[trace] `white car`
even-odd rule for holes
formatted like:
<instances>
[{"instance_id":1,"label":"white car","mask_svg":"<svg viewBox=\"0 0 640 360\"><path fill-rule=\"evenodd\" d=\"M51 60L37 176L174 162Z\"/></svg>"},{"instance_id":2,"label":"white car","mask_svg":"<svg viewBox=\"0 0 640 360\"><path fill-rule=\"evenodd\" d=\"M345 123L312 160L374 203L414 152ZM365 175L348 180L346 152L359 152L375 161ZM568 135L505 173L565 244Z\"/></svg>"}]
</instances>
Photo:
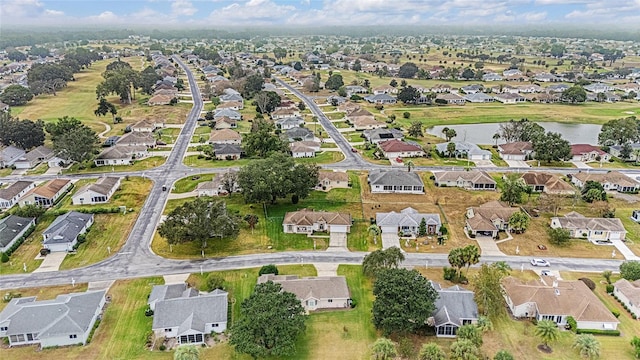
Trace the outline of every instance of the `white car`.
<instances>
[{"instance_id":1,"label":"white car","mask_svg":"<svg viewBox=\"0 0 640 360\"><path fill-rule=\"evenodd\" d=\"M530 263L534 266L549 267L550 265L550 264L547 260L541 259L532 259Z\"/></svg>"}]
</instances>

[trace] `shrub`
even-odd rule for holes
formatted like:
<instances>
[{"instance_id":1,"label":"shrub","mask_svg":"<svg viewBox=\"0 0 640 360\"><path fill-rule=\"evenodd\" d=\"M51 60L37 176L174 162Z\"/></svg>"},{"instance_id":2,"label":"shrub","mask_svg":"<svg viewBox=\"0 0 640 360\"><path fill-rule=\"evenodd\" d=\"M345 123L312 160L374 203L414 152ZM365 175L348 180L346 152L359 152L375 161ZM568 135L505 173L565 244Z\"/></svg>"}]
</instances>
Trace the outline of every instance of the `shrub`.
<instances>
[{"instance_id":1,"label":"shrub","mask_svg":"<svg viewBox=\"0 0 640 360\"><path fill-rule=\"evenodd\" d=\"M160 352L161 351L165 351L166 350L166 346L163 344L162 343L159 347Z\"/></svg>"},{"instance_id":2,"label":"shrub","mask_svg":"<svg viewBox=\"0 0 640 360\"><path fill-rule=\"evenodd\" d=\"M570 315L567 319L567 323L568 329L575 333L577 330L577 321L571 316Z\"/></svg>"},{"instance_id":3,"label":"shrub","mask_svg":"<svg viewBox=\"0 0 640 360\"><path fill-rule=\"evenodd\" d=\"M408 338L405 337L400 340L398 346L398 354L403 358L410 359L414 357L415 353L415 352L412 341Z\"/></svg>"},{"instance_id":4,"label":"shrub","mask_svg":"<svg viewBox=\"0 0 640 360\"><path fill-rule=\"evenodd\" d=\"M276 265L272 264L268 264L270 265L263 265L259 271L259 276L260 276L264 274L271 274L278 275L279 273L278 269L277 269Z\"/></svg>"},{"instance_id":5,"label":"shrub","mask_svg":"<svg viewBox=\"0 0 640 360\"><path fill-rule=\"evenodd\" d=\"M375 109L380 111L384 109L384 106L381 104L376 104L375 107Z\"/></svg>"},{"instance_id":6,"label":"shrub","mask_svg":"<svg viewBox=\"0 0 640 360\"><path fill-rule=\"evenodd\" d=\"M357 300L352 298L351 300L350 298L350 306L351 308L355 308L357 305Z\"/></svg>"},{"instance_id":7,"label":"shrub","mask_svg":"<svg viewBox=\"0 0 640 360\"><path fill-rule=\"evenodd\" d=\"M299 201L299 196L297 194L293 194L291 198L292 205L293 204L297 204Z\"/></svg>"},{"instance_id":8,"label":"shrub","mask_svg":"<svg viewBox=\"0 0 640 360\"><path fill-rule=\"evenodd\" d=\"M404 112L403 114L403 118L408 119L409 119L411 114L408 112Z\"/></svg>"},{"instance_id":9,"label":"shrub","mask_svg":"<svg viewBox=\"0 0 640 360\"><path fill-rule=\"evenodd\" d=\"M218 289L224 290L225 289L224 282L224 278L218 275L212 274L210 274L207 278L206 284L205 289L206 287L206 291L210 292L215 290Z\"/></svg>"},{"instance_id":10,"label":"shrub","mask_svg":"<svg viewBox=\"0 0 640 360\"><path fill-rule=\"evenodd\" d=\"M150 307L147 307L145 310L145 316L150 317L148 316L153 316L154 312Z\"/></svg>"},{"instance_id":11,"label":"shrub","mask_svg":"<svg viewBox=\"0 0 640 360\"><path fill-rule=\"evenodd\" d=\"M609 330L589 329L577 329L577 334L591 334L595 335L616 336L620 336L620 331L618 330Z\"/></svg>"},{"instance_id":12,"label":"shrub","mask_svg":"<svg viewBox=\"0 0 640 360\"><path fill-rule=\"evenodd\" d=\"M0 261L3 263L5 263L9 261L9 257L6 253L2 252L2 255L0 257Z\"/></svg>"},{"instance_id":13,"label":"shrub","mask_svg":"<svg viewBox=\"0 0 640 360\"><path fill-rule=\"evenodd\" d=\"M579 278L578 280L582 281L590 290L594 291L596 287L596 285L594 281L588 278Z\"/></svg>"},{"instance_id":14,"label":"shrub","mask_svg":"<svg viewBox=\"0 0 640 360\"><path fill-rule=\"evenodd\" d=\"M614 290L614 286L610 284L607 284L606 287L606 291L608 294L612 294Z\"/></svg>"},{"instance_id":15,"label":"shrub","mask_svg":"<svg viewBox=\"0 0 640 360\"><path fill-rule=\"evenodd\" d=\"M450 281L454 281L456 277L457 273L455 269L453 268L448 267L444 267L443 270L443 278L446 280Z\"/></svg>"},{"instance_id":16,"label":"shrub","mask_svg":"<svg viewBox=\"0 0 640 360\"><path fill-rule=\"evenodd\" d=\"M617 318L620 316L620 311L619 311L616 309L615 309L611 311L613 315Z\"/></svg>"}]
</instances>

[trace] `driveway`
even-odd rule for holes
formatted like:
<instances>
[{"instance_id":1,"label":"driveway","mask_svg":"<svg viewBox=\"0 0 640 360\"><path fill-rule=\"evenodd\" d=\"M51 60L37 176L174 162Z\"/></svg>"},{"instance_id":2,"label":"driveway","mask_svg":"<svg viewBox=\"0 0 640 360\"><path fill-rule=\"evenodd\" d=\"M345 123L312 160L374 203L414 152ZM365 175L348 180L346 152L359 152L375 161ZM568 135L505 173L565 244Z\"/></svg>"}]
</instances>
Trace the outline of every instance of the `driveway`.
<instances>
[{"instance_id":1,"label":"driveway","mask_svg":"<svg viewBox=\"0 0 640 360\"><path fill-rule=\"evenodd\" d=\"M401 248L398 235L393 233L383 233L381 234L382 244L382 249L386 249L392 247L397 247L401 249Z\"/></svg>"},{"instance_id":2,"label":"driveway","mask_svg":"<svg viewBox=\"0 0 640 360\"><path fill-rule=\"evenodd\" d=\"M581 169L592 169L592 167L583 162L579 161L572 161L570 162L578 168Z\"/></svg>"},{"instance_id":3,"label":"driveway","mask_svg":"<svg viewBox=\"0 0 640 360\"><path fill-rule=\"evenodd\" d=\"M495 163L494 165L490 160L474 160L472 161L476 166L477 167L495 167Z\"/></svg>"},{"instance_id":4,"label":"driveway","mask_svg":"<svg viewBox=\"0 0 640 360\"><path fill-rule=\"evenodd\" d=\"M525 161L517 160L516 160L504 160L507 164L509 167L520 168L526 168L531 166Z\"/></svg>"},{"instance_id":5,"label":"driveway","mask_svg":"<svg viewBox=\"0 0 640 360\"><path fill-rule=\"evenodd\" d=\"M34 273L58 271L60 266L67 254L66 252L52 252L44 257L44 259L40 266L35 270L33 271Z\"/></svg>"},{"instance_id":6,"label":"driveway","mask_svg":"<svg viewBox=\"0 0 640 360\"><path fill-rule=\"evenodd\" d=\"M315 263L313 264L317 271L317 276L320 277L337 276L337 272L339 264L327 263Z\"/></svg>"},{"instance_id":7,"label":"driveway","mask_svg":"<svg viewBox=\"0 0 640 360\"><path fill-rule=\"evenodd\" d=\"M333 232L330 233L329 242L329 246L327 250L328 251L348 251L347 246L347 233Z\"/></svg>"},{"instance_id":8,"label":"driveway","mask_svg":"<svg viewBox=\"0 0 640 360\"><path fill-rule=\"evenodd\" d=\"M616 191L614 192L607 192L608 195L615 198L623 200L629 203L634 203L639 201L639 199L637 195L632 194L620 193Z\"/></svg>"},{"instance_id":9,"label":"driveway","mask_svg":"<svg viewBox=\"0 0 640 360\"><path fill-rule=\"evenodd\" d=\"M481 237L483 236L475 238L481 250L481 256L505 256L505 254L499 250L499 249L494 239L490 237Z\"/></svg>"},{"instance_id":10,"label":"driveway","mask_svg":"<svg viewBox=\"0 0 640 360\"><path fill-rule=\"evenodd\" d=\"M640 257L636 256L626 245L623 241L617 240L613 240L612 243L620 253L621 254L623 255L626 260L640 260Z\"/></svg>"}]
</instances>

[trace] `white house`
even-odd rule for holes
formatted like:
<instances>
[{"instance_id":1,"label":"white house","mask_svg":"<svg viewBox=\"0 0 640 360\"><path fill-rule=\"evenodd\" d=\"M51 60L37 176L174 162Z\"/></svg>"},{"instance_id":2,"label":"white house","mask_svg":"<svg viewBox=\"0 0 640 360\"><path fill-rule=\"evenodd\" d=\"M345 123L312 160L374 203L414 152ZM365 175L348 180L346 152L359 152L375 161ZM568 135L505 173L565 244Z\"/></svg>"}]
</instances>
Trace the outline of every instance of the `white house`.
<instances>
[{"instance_id":1,"label":"white house","mask_svg":"<svg viewBox=\"0 0 640 360\"><path fill-rule=\"evenodd\" d=\"M368 173L368 181L372 193L395 193L418 194L424 194L424 184L418 173L397 170L375 169Z\"/></svg>"},{"instance_id":2,"label":"white house","mask_svg":"<svg viewBox=\"0 0 640 360\"><path fill-rule=\"evenodd\" d=\"M612 171L604 174L598 173L590 173L580 172L571 176L571 182L578 187L581 188L585 185L587 181L595 181L603 185L604 191L632 192L637 191L640 186L640 183L628 176L616 171Z\"/></svg>"},{"instance_id":3,"label":"white house","mask_svg":"<svg viewBox=\"0 0 640 360\"><path fill-rule=\"evenodd\" d=\"M319 171L318 178L318 185L316 185L315 189L321 191L329 191L335 188L349 188L349 177L346 172L336 171Z\"/></svg>"},{"instance_id":4,"label":"white house","mask_svg":"<svg viewBox=\"0 0 640 360\"><path fill-rule=\"evenodd\" d=\"M39 187L34 188L28 191L19 201L19 206L32 205L38 205L47 208L53 206L58 200L62 196L70 189L73 184L70 179L54 179Z\"/></svg>"},{"instance_id":5,"label":"white house","mask_svg":"<svg viewBox=\"0 0 640 360\"><path fill-rule=\"evenodd\" d=\"M498 145L498 153L501 158L507 160L515 160L524 161L530 159L534 151L533 146L531 142L512 142Z\"/></svg>"},{"instance_id":6,"label":"white house","mask_svg":"<svg viewBox=\"0 0 640 360\"><path fill-rule=\"evenodd\" d=\"M43 247L53 252L67 252L72 251L77 242L79 236L85 233L94 222L94 218L93 214L88 214L72 211L57 217L43 232Z\"/></svg>"},{"instance_id":7,"label":"white house","mask_svg":"<svg viewBox=\"0 0 640 360\"><path fill-rule=\"evenodd\" d=\"M324 309L344 309L349 308L351 303L350 295L345 276L339 276L313 277L300 278L294 275L283 275L265 274L258 277L258 284L270 281L280 284L283 291L293 293L301 303L306 312Z\"/></svg>"},{"instance_id":8,"label":"white house","mask_svg":"<svg viewBox=\"0 0 640 360\"><path fill-rule=\"evenodd\" d=\"M17 148L13 146L7 146L0 149L0 167L2 168L11 166L22 157L27 153L22 149Z\"/></svg>"},{"instance_id":9,"label":"white house","mask_svg":"<svg viewBox=\"0 0 640 360\"><path fill-rule=\"evenodd\" d=\"M14 164L17 169L30 169L36 166L42 162L47 161L52 158L54 154L53 150L50 149L44 146L40 146L35 148L28 152L23 156L18 159Z\"/></svg>"},{"instance_id":10,"label":"white house","mask_svg":"<svg viewBox=\"0 0 640 360\"><path fill-rule=\"evenodd\" d=\"M478 309L474 299L474 293L457 285L452 286L448 288L442 288L439 283L431 282L431 286L437 291L438 297L436 301L434 314L432 314L433 324L436 330L436 337L455 338L457 335L457 331L461 326L473 324L477 323L479 315Z\"/></svg>"},{"instance_id":11,"label":"white house","mask_svg":"<svg viewBox=\"0 0 640 360\"><path fill-rule=\"evenodd\" d=\"M289 144L289 148L293 158L306 158L315 157L316 151L320 151L320 144L312 141L297 141ZM317 146L311 145L313 144L317 144Z\"/></svg>"},{"instance_id":12,"label":"white house","mask_svg":"<svg viewBox=\"0 0 640 360\"><path fill-rule=\"evenodd\" d=\"M599 161L604 162L608 161L612 156L599 148L589 144L571 144L571 150L572 160L575 161L586 162Z\"/></svg>"},{"instance_id":13,"label":"white house","mask_svg":"<svg viewBox=\"0 0 640 360\"><path fill-rule=\"evenodd\" d=\"M622 303L626 305L630 312L636 316L636 317L640 317L640 280L636 280L632 282L625 279L620 279L614 283L614 294Z\"/></svg>"},{"instance_id":14,"label":"white house","mask_svg":"<svg viewBox=\"0 0 640 360\"><path fill-rule=\"evenodd\" d=\"M492 156L491 151L481 149L475 144L467 142L461 141L450 141L452 142L442 143L436 144L436 150L440 153L448 156L448 143L454 143L455 149L453 155L457 158L467 158L470 160L491 160Z\"/></svg>"},{"instance_id":15,"label":"white house","mask_svg":"<svg viewBox=\"0 0 640 360\"><path fill-rule=\"evenodd\" d=\"M9 346L15 346L35 344L39 344L41 348L85 344L106 302L106 290L100 290L60 295L52 300L36 301L36 297L13 298L0 314L0 337L8 338Z\"/></svg>"},{"instance_id":16,"label":"white house","mask_svg":"<svg viewBox=\"0 0 640 360\"><path fill-rule=\"evenodd\" d=\"M4 253L12 247L16 241L27 234L31 229L35 227L35 218L25 218L14 215L10 215L1 219L0 220L0 253Z\"/></svg>"},{"instance_id":17,"label":"white house","mask_svg":"<svg viewBox=\"0 0 640 360\"><path fill-rule=\"evenodd\" d=\"M18 203L19 199L26 194L31 190L35 188L35 183L30 181L18 181L0 190L0 209L8 209L12 207Z\"/></svg>"},{"instance_id":18,"label":"white house","mask_svg":"<svg viewBox=\"0 0 640 360\"><path fill-rule=\"evenodd\" d=\"M72 203L75 205L90 205L103 203L107 203L111 197L120 186L121 178L117 177L102 177L92 184L88 184L79 189L72 197Z\"/></svg>"},{"instance_id":19,"label":"white house","mask_svg":"<svg viewBox=\"0 0 640 360\"><path fill-rule=\"evenodd\" d=\"M626 230L619 218L588 218L576 212L571 212L562 217L552 217L550 226L555 229L559 228L567 230L572 238L583 238L595 244L607 244L611 245L613 241L621 241L625 240Z\"/></svg>"},{"instance_id":20,"label":"white house","mask_svg":"<svg viewBox=\"0 0 640 360\"><path fill-rule=\"evenodd\" d=\"M324 232L345 233L349 233L352 222L350 214L333 212L317 211L303 209L299 211L286 213L283 222L283 233L311 234L315 231Z\"/></svg>"},{"instance_id":21,"label":"white house","mask_svg":"<svg viewBox=\"0 0 640 360\"><path fill-rule=\"evenodd\" d=\"M401 210L399 213L393 211L388 213L376 213L376 224L379 226L382 233L396 234L400 233L407 235L415 236L419 234L419 228L423 219L425 221L426 229L425 227L426 233L431 235L439 233L441 226L440 218L438 214L434 214L420 213L416 210L410 207Z\"/></svg>"}]
</instances>

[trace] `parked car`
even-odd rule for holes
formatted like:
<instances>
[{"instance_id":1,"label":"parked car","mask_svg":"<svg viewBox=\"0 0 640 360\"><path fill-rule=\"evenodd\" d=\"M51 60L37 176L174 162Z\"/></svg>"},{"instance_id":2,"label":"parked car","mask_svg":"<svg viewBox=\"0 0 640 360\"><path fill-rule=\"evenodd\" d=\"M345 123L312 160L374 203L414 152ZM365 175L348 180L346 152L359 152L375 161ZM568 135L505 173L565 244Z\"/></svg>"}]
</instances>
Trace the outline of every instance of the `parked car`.
<instances>
[{"instance_id":1,"label":"parked car","mask_svg":"<svg viewBox=\"0 0 640 360\"><path fill-rule=\"evenodd\" d=\"M530 263L534 266L549 267L550 265L550 264L547 260L541 259L532 259Z\"/></svg>"}]
</instances>

